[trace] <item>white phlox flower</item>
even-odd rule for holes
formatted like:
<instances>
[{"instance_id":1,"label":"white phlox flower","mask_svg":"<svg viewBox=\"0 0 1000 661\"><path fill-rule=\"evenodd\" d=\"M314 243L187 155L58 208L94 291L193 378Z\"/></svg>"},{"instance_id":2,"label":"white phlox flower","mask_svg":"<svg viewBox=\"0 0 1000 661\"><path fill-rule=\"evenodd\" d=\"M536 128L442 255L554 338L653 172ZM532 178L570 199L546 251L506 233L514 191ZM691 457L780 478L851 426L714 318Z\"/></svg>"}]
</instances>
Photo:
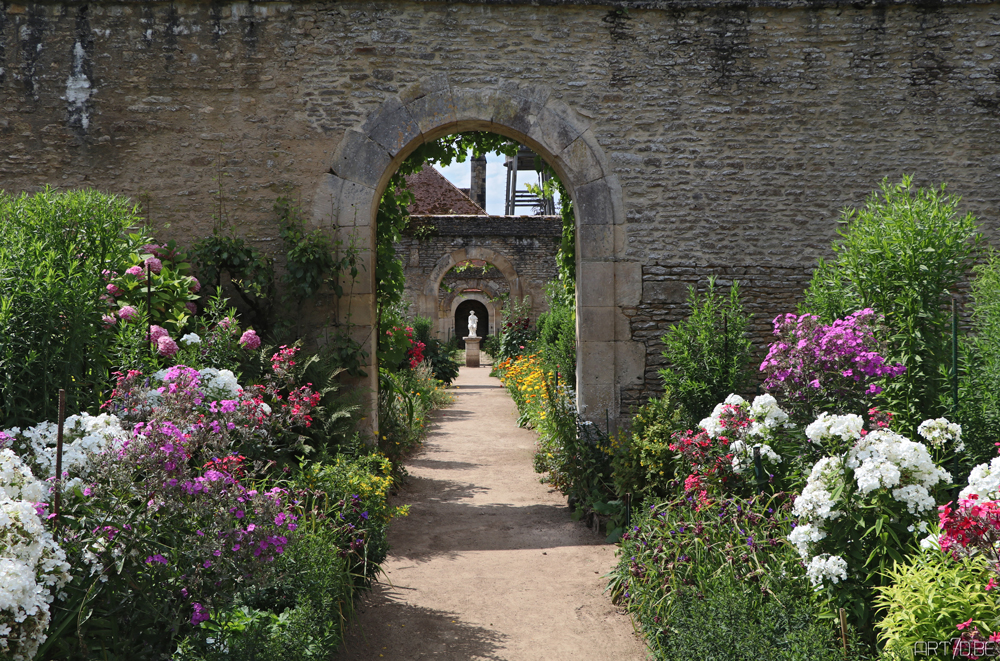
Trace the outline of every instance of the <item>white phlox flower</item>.
<instances>
[{"instance_id":1,"label":"white phlox flower","mask_svg":"<svg viewBox=\"0 0 1000 661\"><path fill-rule=\"evenodd\" d=\"M805 432L810 441L819 443L830 438L836 437L844 441L852 441L860 438L864 422L861 416L855 414L839 415L832 415L824 411L814 422L807 426Z\"/></svg>"},{"instance_id":2,"label":"white phlox flower","mask_svg":"<svg viewBox=\"0 0 1000 661\"><path fill-rule=\"evenodd\" d=\"M69 416L64 422L64 433L62 469L71 478L63 484L69 490L81 483L90 473L94 465L94 458L109 450L121 447L129 435L121 426L120 421L116 416L105 413L95 416L85 413ZM56 423L44 422L18 433L15 444L36 474L49 478L55 476L56 452L58 431Z\"/></svg>"},{"instance_id":3,"label":"white phlox flower","mask_svg":"<svg viewBox=\"0 0 1000 661\"><path fill-rule=\"evenodd\" d=\"M741 473L753 466L753 460L754 450L757 449L762 459L765 459L773 464L779 463L783 460L768 444L757 444L749 447L745 442L737 440L731 443L729 447L730 451L733 455L732 464L734 472Z\"/></svg>"},{"instance_id":4,"label":"white phlox flower","mask_svg":"<svg viewBox=\"0 0 1000 661\"><path fill-rule=\"evenodd\" d=\"M854 470L855 479L862 494L867 494L878 489L892 489L892 495L897 501L905 503L911 513L926 511L933 508L935 504L928 491L941 482L950 480L950 473L936 466L925 445L910 440L892 431L881 429L866 435L852 448L848 456L847 465Z\"/></svg>"},{"instance_id":5,"label":"white phlox flower","mask_svg":"<svg viewBox=\"0 0 1000 661\"><path fill-rule=\"evenodd\" d=\"M64 552L44 527L33 502L8 495L16 491L23 497L27 486L37 481L24 464L10 450L2 450L0 456L3 467L0 471L0 647L3 651L3 657L21 661L33 659L40 644L46 639L45 632L50 620L49 604L54 600L53 592L61 590L70 580L69 568Z\"/></svg>"},{"instance_id":6,"label":"white phlox flower","mask_svg":"<svg viewBox=\"0 0 1000 661\"><path fill-rule=\"evenodd\" d=\"M735 406L745 406L746 402L741 396L734 394L730 394L723 402L716 405L713 410L711 415L705 418L699 422L699 427L703 428L708 434L710 438L716 438L723 433L723 428L721 422L721 416L726 405Z\"/></svg>"},{"instance_id":7,"label":"white phlox flower","mask_svg":"<svg viewBox=\"0 0 1000 661\"><path fill-rule=\"evenodd\" d=\"M968 484L959 494L959 500L968 499L972 494L976 494L980 500L1000 500L1000 457L994 457L989 464L980 464L974 467L969 475Z\"/></svg>"},{"instance_id":8,"label":"white phlox flower","mask_svg":"<svg viewBox=\"0 0 1000 661\"><path fill-rule=\"evenodd\" d=\"M845 560L838 556L824 554L815 557L808 563L807 567L806 574L814 586L820 586L826 579L834 584L847 579L847 564Z\"/></svg>"},{"instance_id":9,"label":"white phlox flower","mask_svg":"<svg viewBox=\"0 0 1000 661\"><path fill-rule=\"evenodd\" d=\"M201 340L200 336L195 333L188 333L180 338L180 342L184 344L189 346L195 344L201 344Z\"/></svg>"},{"instance_id":10,"label":"white phlox flower","mask_svg":"<svg viewBox=\"0 0 1000 661\"><path fill-rule=\"evenodd\" d=\"M810 523L796 526L788 536L788 541L793 544L804 561L811 557L811 546L825 538L827 534L824 530Z\"/></svg>"},{"instance_id":11,"label":"white phlox flower","mask_svg":"<svg viewBox=\"0 0 1000 661\"><path fill-rule=\"evenodd\" d=\"M942 418L924 420L919 426L917 431L920 436L927 440L930 445L935 448L942 448L949 443L954 443L954 452L962 452L965 448L964 443L961 439L962 431L961 425L953 423L942 417Z\"/></svg>"}]
</instances>

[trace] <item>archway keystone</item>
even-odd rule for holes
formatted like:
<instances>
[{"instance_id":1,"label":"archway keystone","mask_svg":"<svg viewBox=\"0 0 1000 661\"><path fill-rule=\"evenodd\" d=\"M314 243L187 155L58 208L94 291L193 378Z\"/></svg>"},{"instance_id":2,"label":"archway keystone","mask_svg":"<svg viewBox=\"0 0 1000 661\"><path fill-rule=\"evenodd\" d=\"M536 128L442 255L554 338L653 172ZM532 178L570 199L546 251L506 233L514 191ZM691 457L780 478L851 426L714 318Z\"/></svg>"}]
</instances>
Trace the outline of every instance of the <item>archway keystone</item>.
<instances>
[{"instance_id":1,"label":"archway keystone","mask_svg":"<svg viewBox=\"0 0 1000 661\"><path fill-rule=\"evenodd\" d=\"M624 259L624 210L622 189L595 136L591 120L553 96L547 87L504 80L485 87L454 86L445 74L436 74L410 85L395 96L389 97L355 128L346 131L334 154L329 173L320 180L314 211L316 223L334 230L342 242L352 241L370 256L375 245L374 227L378 202L396 168L419 144L461 131L480 130L501 134L528 146L551 164L566 187L574 203L577 226L577 398L586 418L620 417L620 389L644 378L645 346L632 340L623 308L637 305L641 295L641 266ZM375 287L374 265L369 257L363 275L364 283L355 284L348 300L353 336L362 340L372 359L367 382L374 394L377 382L374 360ZM511 266L509 275L496 256L486 257L487 248L471 247L442 259L431 280L436 300L437 285L448 269L464 259L485 259L499 268L511 282L511 296L522 289ZM341 323L348 322L343 301L340 307Z\"/></svg>"}]
</instances>

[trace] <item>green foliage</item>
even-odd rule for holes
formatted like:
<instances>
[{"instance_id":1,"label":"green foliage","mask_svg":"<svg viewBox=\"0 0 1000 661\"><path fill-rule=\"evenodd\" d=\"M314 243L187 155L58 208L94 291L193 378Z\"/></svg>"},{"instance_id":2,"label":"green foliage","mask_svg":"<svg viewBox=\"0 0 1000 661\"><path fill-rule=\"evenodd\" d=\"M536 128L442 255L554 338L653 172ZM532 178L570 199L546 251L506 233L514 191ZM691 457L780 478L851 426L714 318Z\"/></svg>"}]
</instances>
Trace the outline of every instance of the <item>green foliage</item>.
<instances>
[{"instance_id":1,"label":"green foliage","mask_svg":"<svg viewBox=\"0 0 1000 661\"><path fill-rule=\"evenodd\" d=\"M558 193L560 204L560 213L562 224L560 247L556 257L559 271L559 278L568 292L572 294L575 289L576 222L572 200L565 186L552 167L546 162L544 167L550 178L542 186L527 184L527 189L539 197L551 199Z\"/></svg>"},{"instance_id":2,"label":"green foliage","mask_svg":"<svg viewBox=\"0 0 1000 661\"><path fill-rule=\"evenodd\" d=\"M251 316L246 321L268 332L271 328L270 317L274 301L275 290L273 260L261 253L242 237L222 235L217 228L212 236L203 238L196 242L191 250L191 256L202 282L216 291L221 291L224 276L228 276L229 282L244 304L248 306Z\"/></svg>"},{"instance_id":3,"label":"green foliage","mask_svg":"<svg viewBox=\"0 0 1000 661\"><path fill-rule=\"evenodd\" d=\"M427 416L431 410L442 407L451 401L451 397L440 387L441 383L434 378L430 364L423 362L415 369L401 370L397 372L380 369L378 408L379 426L376 439L379 450L391 460L395 466L400 467L402 458L419 445L426 433Z\"/></svg>"},{"instance_id":4,"label":"green foliage","mask_svg":"<svg viewBox=\"0 0 1000 661\"><path fill-rule=\"evenodd\" d=\"M543 361L549 369L558 371L562 382L573 385L576 381L576 315L575 298L572 290L567 290L563 281L547 283L546 293L549 303L549 310L539 316L536 326L537 334L534 344L535 349L540 353Z\"/></svg>"},{"instance_id":5,"label":"green foliage","mask_svg":"<svg viewBox=\"0 0 1000 661\"><path fill-rule=\"evenodd\" d=\"M886 360L902 363L908 370L891 381L881 397L885 408L896 413L900 429L912 436L920 420L942 416L941 395L947 392L947 370L950 366L950 327L949 298L971 266L981 239L975 218L970 214L958 216L959 198L945 194L945 187L914 190L910 176L895 185L884 180L863 209L847 209L842 213L840 239L832 245L837 258L834 263L821 263L806 294L806 308L828 321L867 307L886 315L886 323L893 332L892 349Z\"/></svg>"},{"instance_id":6,"label":"green foliage","mask_svg":"<svg viewBox=\"0 0 1000 661\"><path fill-rule=\"evenodd\" d=\"M654 504L636 511L632 529L624 534L609 587L613 597L635 617L657 659L825 659L835 648L834 627L824 622L820 606L805 578L797 554L783 539L791 529L790 494L777 494L771 497L708 500L695 497Z\"/></svg>"},{"instance_id":7,"label":"green foliage","mask_svg":"<svg viewBox=\"0 0 1000 661\"><path fill-rule=\"evenodd\" d=\"M300 301L310 297L326 283L334 272L334 247L331 241L321 229L316 229L311 232L307 231L299 209L288 198L278 197L273 207L278 217L280 229L279 234L286 244L287 269L284 279L293 297ZM352 277L357 275L356 262L353 266Z\"/></svg>"},{"instance_id":8,"label":"green foliage","mask_svg":"<svg viewBox=\"0 0 1000 661\"><path fill-rule=\"evenodd\" d=\"M102 314L108 311L103 270L123 272L134 249L127 231L141 223L136 208L125 199L88 190L60 192L48 189L36 194L14 196L0 191L0 427L22 426L57 417L58 390L65 387L69 411L94 410L106 393L109 367L108 350L116 336L102 324Z\"/></svg>"},{"instance_id":9,"label":"green foliage","mask_svg":"<svg viewBox=\"0 0 1000 661\"><path fill-rule=\"evenodd\" d=\"M434 378L450 385L458 375L460 366L457 360L458 348L454 338L445 342L431 336L431 319L424 317L417 317L413 324L415 339L426 344L423 353L425 360L430 363Z\"/></svg>"},{"instance_id":10,"label":"green foliage","mask_svg":"<svg viewBox=\"0 0 1000 661\"><path fill-rule=\"evenodd\" d=\"M935 548L921 550L886 571L887 583L879 588L873 606L884 611L884 616L876 626L879 632L879 639L888 651L896 652L905 658L913 658L914 643L921 641L948 641L962 633L955 627L970 620L984 637L998 629L998 598L986 589L987 581L995 575L985 558L976 556L957 560Z\"/></svg>"},{"instance_id":11,"label":"green foliage","mask_svg":"<svg viewBox=\"0 0 1000 661\"><path fill-rule=\"evenodd\" d=\"M673 401L672 393L668 390L659 398L654 398L639 408L632 420L631 430L618 436L615 440L612 463L615 491L620 496L631 492L638 503L650 497L662 498L675 493L675 479L684 477L675 475L672 465L677 454L669 448L672 434L683 430L686 416L681 406Z\"/></svg>"},{"instance_id":12,"label":"green foliage","mask_svg":"<svg viewBox=\"0 0 1000 661\"><path fill-rule=\"evenodd\" d=\"M131 244L139 247L130 257L127 266L142 268L142 275L136 276L127 273L113 274L109 281L114 287L117 309L129 304L134 307L145 306L148 300L153 315L141 317L142 323L152 323L166 328L175 334L182 332L187 326L196 309L195 303L200 297L196 292L197 282L191 275L191 266L186 260L186 255L179 249L174 241L161 245L150 243L150 239L140 234L133 234L128 237ZM144 266L147 259L158 259L162 265L159 272Z\"/></svg>"},{"instance_id":13,"label":"green foliage","mask_svg":"<svg viewBox=\"0 0 1000 661\"><path fill-rule=\"evenodd\" d=\"M500 339L496 345L496 354L489 354L496 360L502 360L519 356L527 353L536 333L530 328L530 313L531 309L530 300L526 297L520 300L508 298L501 312L496 336Z\"/></svg>"},{"instance_id":14,"label":"green foliage","mask_svg":"<svg viewBox=\"0 0 1000 661\"><path fill-rule=\"evenodd\" d=\"M665 661L702 661L708 659L731 661L756 661L763 659L778 661L840 661L866 658L856 645L852 645L847 656L843 652L836 628L813 598L807 584L795 579L787 579L765 591L758 584L739 581L727 572L717 577L710 592L703 593L691 586L682 586L677 594L669 635L664 635L657 641L656 658Z\"/></svg>"},{"instance_id":15,"label":"green foliage","mask_svg":"<svg viewBox=\"0 0 1000 661\"><path fill-rule=\"evenodd\" d=\"M710 277L705 294L699 295L693 286L689 288L688 305L691 311L687 319L672 326L663 338L664 347L663 356L668 360L668 367L659 371L665 387L671 391L686 415L685 427L695 428L699 420L732 393L742 393L750 380L749 364L752 346L746 332L751 316L744 313L740 299L738 283L734 280L727 297L717 289L714 277Z\"/></svg>"},{"instance_id":16,"label":"green foliage","mask_svg":"<svg viewBox=\"0 0 1000 661\"><path fill-rule=\"evenodd\" d=\"M963 439L966 445L964 474L976 464L990 461L996 454L995 442L1000 438L1000 254L990 249L983 263L975 268L976 276L971 283L972 313L972 326L970 336L963 338L960 367L960 407L956 419L963 427ZM955 480L961 482L959 474Z\"/></svg>"}]
</instances>

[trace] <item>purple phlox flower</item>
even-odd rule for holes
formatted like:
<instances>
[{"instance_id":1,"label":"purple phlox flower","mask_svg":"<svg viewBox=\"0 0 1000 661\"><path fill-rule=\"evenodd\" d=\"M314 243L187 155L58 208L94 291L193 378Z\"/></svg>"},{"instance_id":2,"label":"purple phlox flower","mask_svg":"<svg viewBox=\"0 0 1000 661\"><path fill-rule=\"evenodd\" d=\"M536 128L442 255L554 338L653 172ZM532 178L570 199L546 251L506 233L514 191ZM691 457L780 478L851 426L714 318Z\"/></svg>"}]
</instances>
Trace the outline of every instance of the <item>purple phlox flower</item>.
<instances>
[{"instance_id":1,"label":"purple phlox flower","mask_svg":"<svg viewBox=\"0 0 1000 661\"><path fill-rule=\"evenodd\" d=\"M210 615L207 608L206 608L199 603L193 603L193 614L191 618L191 624L196 626L205 621L210 620Z\"/></svg>"},{"instance_id":2,"label":"purple phlox flower","mask_svg":"<svg viewBox=\"0 0 1000 661\"><path fill-rule=\"evenodd\" d=\"M157 554L147 557L146 562L147 564L160 563L158 564L168 565L168 560L161 554Z\"/></svg>"}]
</instances>

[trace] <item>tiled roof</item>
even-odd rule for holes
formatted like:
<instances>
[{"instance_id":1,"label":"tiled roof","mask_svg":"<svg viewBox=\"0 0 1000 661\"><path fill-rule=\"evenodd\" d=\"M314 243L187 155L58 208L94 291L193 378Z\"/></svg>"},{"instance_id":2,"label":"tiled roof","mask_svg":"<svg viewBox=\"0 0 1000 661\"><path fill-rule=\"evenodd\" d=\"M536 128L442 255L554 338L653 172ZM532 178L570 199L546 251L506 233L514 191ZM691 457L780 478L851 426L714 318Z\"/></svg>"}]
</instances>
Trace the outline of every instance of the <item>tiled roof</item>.
<instances>
[{"instance_id":1,"label":"tiled roof","mask_svg":"<svg viewBox=\"0 0 1000 661\"><path fill-rule=\"evenodd\" d=\"M410 215L463 215L486 216L487 212L472 201L433 167L426 165L420 172L406 177L407 185L413 194L415 199L414 203L409 206Z\"/></svg>"}]
</instances>

